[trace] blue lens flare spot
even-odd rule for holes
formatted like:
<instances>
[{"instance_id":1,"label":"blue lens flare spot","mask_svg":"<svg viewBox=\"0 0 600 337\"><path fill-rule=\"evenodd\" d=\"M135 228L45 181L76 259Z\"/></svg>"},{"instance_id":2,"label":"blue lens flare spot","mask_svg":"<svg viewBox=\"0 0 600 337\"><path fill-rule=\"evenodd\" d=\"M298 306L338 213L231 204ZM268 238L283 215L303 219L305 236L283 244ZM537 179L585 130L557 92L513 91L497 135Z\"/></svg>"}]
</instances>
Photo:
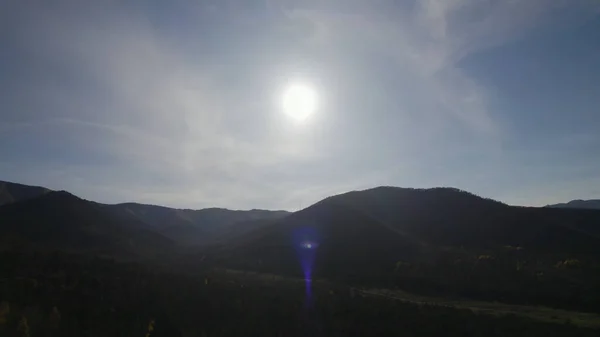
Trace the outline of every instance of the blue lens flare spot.
<instances>
[{"instance_id":1,"label":"blue lens flare spot","mask_svg":"<svg viewBox=\"0 0 600 337\"><path fill-rule=\"evenodd\" d=\"M318 247L318 244L314 242L308 241L304 242L303 241L300 245L301 248L306 249L314 249Z\"/></svg>"},{"instance_id":2,"label":"blue lens flare spot","mask_svg":"<svg viewBox=\"0 0 600 337\"><path fill-rule=\"evenodd\" d=\"M303 272L306 288L306 304L308 308L312 302L312 282L314 263L316 258L319 239L320 237L318 232L312 226L301 226L293 230L292 238L292 242L297 254L299 262Z\"/></svg>"}]
</instances>

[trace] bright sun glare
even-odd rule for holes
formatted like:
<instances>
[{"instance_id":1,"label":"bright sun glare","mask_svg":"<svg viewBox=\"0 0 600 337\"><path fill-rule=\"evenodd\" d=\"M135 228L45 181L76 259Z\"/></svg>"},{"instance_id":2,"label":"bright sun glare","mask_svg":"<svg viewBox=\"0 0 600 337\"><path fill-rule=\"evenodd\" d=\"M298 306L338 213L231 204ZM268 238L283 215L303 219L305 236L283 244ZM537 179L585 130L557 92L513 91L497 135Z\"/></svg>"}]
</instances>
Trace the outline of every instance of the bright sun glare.
<instances>
[{"instance_id":1,"label":"bright sun glare","mask_svg":"<svg viewBox=\"0 0 600 337\"><path fill-rule=\"evenodd\" d=\"M297 120L304 120L312 114L314 113L317 107L317 95L314 89L307 85L303 84L293 84L288 86L283 95L283 109L286 114Z\"/></svg>"}]
</instances>

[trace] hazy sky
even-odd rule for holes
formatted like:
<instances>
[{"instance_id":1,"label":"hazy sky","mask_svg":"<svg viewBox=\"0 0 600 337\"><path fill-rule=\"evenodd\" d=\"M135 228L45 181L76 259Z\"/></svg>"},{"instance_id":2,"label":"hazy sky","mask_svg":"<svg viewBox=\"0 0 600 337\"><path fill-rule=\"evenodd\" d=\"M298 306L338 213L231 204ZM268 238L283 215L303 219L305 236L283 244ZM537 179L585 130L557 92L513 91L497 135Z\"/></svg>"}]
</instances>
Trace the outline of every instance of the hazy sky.
<instances>
[{"instance_id":1,"label":"hazy sky","mask_svg":"<svg viewBox=\"0 0 600 337\"><path fill-rule=\"evenodd\" d=\"M167 1L5 0L0 2L0 179L67 190L84 198L109 203L132 201L195 208L208 207L298 209L331 194L381 185L412 187L453 186L512 204L539 205L579 198L600 198L600 0L345 0L311 1L260 0ZM288 83L299 80L314 85L319 95L319 110L304 122L295 121L281 112L280 96Z\"/></svg>"}]
</instances>

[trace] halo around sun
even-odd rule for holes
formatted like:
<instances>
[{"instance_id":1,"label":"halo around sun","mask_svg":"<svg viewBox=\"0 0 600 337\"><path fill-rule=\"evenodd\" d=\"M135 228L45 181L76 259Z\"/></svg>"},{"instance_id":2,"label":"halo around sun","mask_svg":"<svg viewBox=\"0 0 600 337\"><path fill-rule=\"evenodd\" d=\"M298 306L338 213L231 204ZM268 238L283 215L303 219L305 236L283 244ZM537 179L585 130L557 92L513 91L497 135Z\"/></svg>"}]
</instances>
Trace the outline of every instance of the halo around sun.
<instances>
[{"instance_id":1,"label":"halo around sun","mask_svg":"<svg viewBox=\"0 0 600 337\"><path fill-rule=\"evenodd\" d=\"M283 111L289 116L296 120L301 121L306 119L316 111L317 107L317 95L315 90L310 85L296 83L288 86L283 93L282 101Z\"/></svg>"}]
</instances>

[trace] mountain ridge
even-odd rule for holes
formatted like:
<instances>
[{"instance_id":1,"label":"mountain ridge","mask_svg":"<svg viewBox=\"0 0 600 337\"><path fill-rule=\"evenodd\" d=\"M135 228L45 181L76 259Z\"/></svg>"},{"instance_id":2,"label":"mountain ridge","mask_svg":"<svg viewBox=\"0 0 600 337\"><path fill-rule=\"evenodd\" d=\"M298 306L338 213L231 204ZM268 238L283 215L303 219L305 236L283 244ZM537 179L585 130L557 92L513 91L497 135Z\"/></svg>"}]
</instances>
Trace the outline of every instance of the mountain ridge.
<instances>
[{"instance_id":1,"label":"mountain ridge","mask_svg":"<svg viewBox=\"0 0 600 337\"><path fill-rule=\"evenodd\" d=\"M411 189L392 187L385 187L345 193L326 198L300 211L291 214L240 239L224 250L231 260L246 261L251 266L273 271L282 270L298 273L298 269L290 270L291 266L298 268L299 251L307 250L297 239L298 231L307 236L302 240L311 244L311 249L317 251L322 263L333 265L335 261L346 267L315 268L324 277L357 273L367 280L373 275L380 275L382 279L393 275L394 264L399 261L410 264L416 261L435 260L450 251L460 256L467 252L476 252L496 250L525 249L531 254L551 255L562 254L570 255L600 254L600 238L597 227L600 220L600 213L555 209L533 208L511 206L454 188ZM345 263L346 259L351 259L354 263ZM356 250L360 250L362 254L356 255Z\"/></svg>"},{"instance_id":2,"label":"mountain ridge","mask_svg":"<svg viewBox=\"0 0 600 337\"><path fill-rule=\"evenodd\" d=\"M502 299L520 303L540 300L549 305L571 307L574 297L582 308L600 308L600 291L596 291L600 280L600 212L592 210L524 207L511 206L454 188L412 189L387 186L345 193L323 199L298 212L278 214L266 218L236 222L228 222L247 213L216 209L194 212L140 204L107 205L85 200L63 191L50 192L36 198L0 206L0 249L54 249L119 257L141 257L149 261L162 261L186 270L195 270L200 267L231 268L338 281L351 284L380 287L397 287L424 293L444 293L490 300ZM201 218L212 226L197 226L193 223ZM149 224L141 219L151 219L154 223Z\"/></svg>"},{"instance_id":3,"label":"mountain ridge","mask_svg":"<svg viewBox=\"0 0 600 337\"><path fill-rule=\"evenodd\" d=\"M596 238L600 238L600 231L594 221L600 221L600 215L574 210L509 206L495 200L484 198L460 189L443 187L426 189L418 189L387 186L382 186L364 190L347 192L325 198L298 212L272 211L262 210L236 211L220 208L208 208L199 210L179 209L133 202L109 205L83 200L65 191L45 192L41 200L64 198L66 204L77 202L96 217L106 217L120 223L151 231L184 245L194 245L218 242L225 244L239 240L248 242L277 226L285 227L303 214L313 214L311 222L317 226L338 226L337 222L342 221L351 226L362 226L356 219L373 226L382 227L404 245L429 246L460 246L476 248L507 245L541 249L560 249L568 251L586 252L595 250ZM0 206L1 210L37 198ZM344 213L354 214L357 219L348 218ZM340 235L345 235L341 227L336 227ZM75 209L71 208L67 211L78 214ZM568 240L578 243L569 246ZM332 223L329 219L337 219Z\"/></svg>"},{"instance_id":4,"label":"mountain ridge","mask_svg":"<svg viewBox=\"0 0 600 337\"><path fill-rule=\"evenodd\" d=\"M174 244L171 240L157 233L145 229L143 224L127 219L116 217L109 213L104 212L100 206L96 203L82 199L66 191L52 191L36 198L13 203L0 207L0 229L3 233L1 242L4 247L35 249L43 248L114 254L121 256L132 256L154 252L172 248Z\"/></svg>"},{"instance_id":5,"label":"mountain ridge","mask_svg":"<svg viewBox=\"0 0 600 337\"><path fill-rule=\"evenodd\" d=\"M32 196L30 197L11 196L11 202L16 202L30 198L39 196L46 193L54 191L63 191L69 193L68 191L62 190L54 190L41 186L30 185L0 180L0 206L4 205L3 198L9 199L8 191L13 190L17 190L17 194L28 194L27 189ZM94 201L95 203L106 206L126 206L130 205L139 206L143 206L160 208L185 211L210 211L208 210L222 211L243 212L264 211L273 212L290 213L289 211L281 210L274 210L251 208L253 209L234 209L222 207L209 207L194 209L196 208L183 208L164 206L165 205L148 204L139 202L131 201L115 203L102 203ZM37 190L40 193L33 193Z\"/></svg>"},{"instance_id":6,"label":"mountain ridge","mask_svg":"<svg viewBox=\"0 0 600 337\"><path fill-rule=\"evenodd\" d=\"M590 200L575 199L565 203L551 204L544 207L551 208L561 208L582 209L589 209L600 210L600 199L588 199Z\"/></svg>"},{"instance_id":7,"label":"mountain ridge","mask_svg":"<svg viewBox=\"0 0 600 337\"><path fill-rule=\"evenodd\" d=\"M0 180L0 206L12 203L37 197L42 195L51 191L51 190L44 187L38 186L32 186Z\"/></svg>"},{"instance_id":8,"label":"mountain ridge","mask_svg":"<svg viewBox=\"0 0 600 337\"><path fill-rule=\"evenodd\" d=\"M54 200L62 198L68 204L76 201L82 206L84 201L97 208L93 211L89 208L84 208L97 216L97 212L106 213L101 216L110 218L119 223L134 225L139 229L150 230L160 235L185 245L195 245L205 243L217 236L221 236L223 232L228 232L235 236L237 232L243 233L247 230L235 224L264 219L274 219L282 217L289 213L285 211L272 211L255 209L251 210L231 210L223 208L206 208L197 210L189 209L177 209L164 206L152 205L133 202L114 204L104 204L86 200L78 197L66 191L53 191L46 188L6 182L0 182L0 200L6 200L5 204L0 204L0 208L33 200L49 195ZM260 222L252 228L261 227ZM49 199L42 199L49 203Z\"/></svg>"}]
</instances>

